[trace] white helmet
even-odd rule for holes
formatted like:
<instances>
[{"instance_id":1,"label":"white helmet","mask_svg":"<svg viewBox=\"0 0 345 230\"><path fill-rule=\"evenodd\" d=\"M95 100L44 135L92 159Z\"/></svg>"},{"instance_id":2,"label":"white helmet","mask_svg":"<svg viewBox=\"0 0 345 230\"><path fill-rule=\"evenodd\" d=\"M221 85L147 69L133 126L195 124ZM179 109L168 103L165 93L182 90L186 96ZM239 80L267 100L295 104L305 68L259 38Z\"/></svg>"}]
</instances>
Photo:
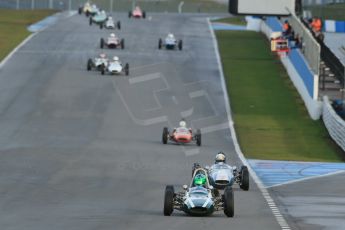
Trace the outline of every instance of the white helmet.
<instances>
[{"instance_id":1,"label":"white helmet","mask_svg":"<svg viewBox=\"0 0 345 230\"><path fill-rule=\"evenodd\" d=\"M226 157L224 153L223 152L219 152L216 156L215 159L215 163L223 162L224 164L226 161Z\"/></svg>"},{"instance_id":2,"label":"white helmet","mask_svg":"<svg viewBox=\"0 0 345 230\"><path fill-rule=\"evenodd\" d=\"M112 20L112 17L110 16L109 15L108 20Z\"/></svg>"},{"instance_id":3,"label":"white helmet","mask_svg":"<svg viewBox=\"0 0 345 230\"><path fill-rule=\"evenodd\" d=\"M98 56L100 56L100 58L106 58L106 54L104 53L102 53Z\"/></svg>"},{"instance_id":4,"label":"white helmet","mask_svg":"<svg viewBox=\"0 0 345 230\"><path fill-rule=\"evenodd\" d=\"M115 38L115 34L113 32L112 34L111 32L110 37Z\"/></svg>"},{"instance_id":5,"label":"white helmet","mask_svg":"<svg viewBox=\"0 0 345 230\"><path fill-rule=\"evenodd\" d=\"M179 123L179 126L182 127L186 127L186 122L183 120L182 119Z\"/></svg>"},{"instance_id":6,"label":"white helmet","mask_svg":"<svg viewBox=\"0 0 345 230\"><path fill-rule=\"evenodd\" d=\"M171 33L169 33L168 36L168 38L173 38L175 36Z\"/></svg>"},{"instance_id":7,"label":"white helmet","mask_svg":"<svg viewBox=\"0 0 345 230\"><path fill-rule=\"evenodd\" d=\"M115 61L119 61L119 58L116 56L114 56L113 59Z\"/></svg>"}]
</instances>

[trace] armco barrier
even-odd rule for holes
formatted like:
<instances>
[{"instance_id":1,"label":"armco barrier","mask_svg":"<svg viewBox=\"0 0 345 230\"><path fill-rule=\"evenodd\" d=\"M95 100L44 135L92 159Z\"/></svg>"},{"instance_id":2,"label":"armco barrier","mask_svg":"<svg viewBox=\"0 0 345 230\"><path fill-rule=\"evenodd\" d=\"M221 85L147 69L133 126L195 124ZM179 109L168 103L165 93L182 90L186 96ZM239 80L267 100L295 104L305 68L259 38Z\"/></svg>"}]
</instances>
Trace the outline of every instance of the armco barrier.
<instances>
[{"instance_id":1,"label":"armco barrier","mask_svg":"<svg viewBox=\"0 0 345 230\"><path fill-rule=\"evenodd\" d=\"M335 142L345 151L345 121L340 118L333 109L327 96L326 95L323 99L323 112L322 117L325 125L330 135Z\"/></svg>"},{"instance_id":2,"label":"armco barrier","mask_svg":"<svg viewBox=\"0 0 345 230\"><path fill-rule=\"evenodd\" d=\"M345 21L326 20L324 22L324 31L327 32L328 32L345 33Z\"/></svg>"}]
</instances>

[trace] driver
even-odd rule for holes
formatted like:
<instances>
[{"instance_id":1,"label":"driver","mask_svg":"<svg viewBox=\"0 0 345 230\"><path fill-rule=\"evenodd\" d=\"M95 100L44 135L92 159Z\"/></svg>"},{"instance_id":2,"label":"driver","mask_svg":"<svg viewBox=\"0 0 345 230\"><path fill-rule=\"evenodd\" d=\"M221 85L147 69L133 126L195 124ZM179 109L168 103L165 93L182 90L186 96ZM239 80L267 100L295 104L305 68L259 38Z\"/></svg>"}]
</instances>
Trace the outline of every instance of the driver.
<instances>
[{"instance_id":1,"label":"driver","mask_svg":"<svg viewBox=\"0 0 345 230\"><path fill-rule=\"evenodd\" d=\"M108 61L108 58L107 58L105 53L101 53L99 56L99 58L98 58L101 63L106 65Z\"/></svg>"},{"instance_id":2,"label":"driver","mask_svg":"<svg viewBox=\"0 0 345 230\"><path fill-rule=\"evenodd\" d=\"M183 119L181 119L179 123L179 127L178 128L187 128L187 125L185 120ZM173 134L176 132L177 128L175 128L173 130ZM188 129L191 134L192 132L192 130L190 129Z\"/></svg>"},{"instance_id":3,"label":"driver","mask_svg":"<svg viewBox=\"0 0 345 230\"><path fill-rule=\"evenodd\" d=\"M112 62L112 63L116 64L114 63L121 65L122 65L122 64L119 59L118 56L114 56Z\"/></svg>"},{"instance_id":4,"label":"driver","mask_svg":"<svg viewBox=\"0 0 345 230\"><path fill-rule=\"evenodd\" d=\"M215 164L221 163L225 164L226 162L226 157L224 153L222 152L220 152L216 155L215 160Z\"/></svg>"},{"instance_id":5,"label":"driver","mask_svg":"<svg viewBox=\"0 0 345 230\"><path fill-rule=\"evenodd\" d=\"M203 174L197 174L196 176L195 174L195 178L194 176L192 187L195 187L200 186L206 188L206 176Z\"/></svg>"},{"instance_id":6,"label":"driver","mask_svg":"<svg viewBox=\"0 0 345 230\"><path fill-rule=\"evenodd\" d=\"M110 41L114 41L118 39L117 38L115 34L116 33L111 33L108 39L108 44Z\"/></svg>"}]
</instances>

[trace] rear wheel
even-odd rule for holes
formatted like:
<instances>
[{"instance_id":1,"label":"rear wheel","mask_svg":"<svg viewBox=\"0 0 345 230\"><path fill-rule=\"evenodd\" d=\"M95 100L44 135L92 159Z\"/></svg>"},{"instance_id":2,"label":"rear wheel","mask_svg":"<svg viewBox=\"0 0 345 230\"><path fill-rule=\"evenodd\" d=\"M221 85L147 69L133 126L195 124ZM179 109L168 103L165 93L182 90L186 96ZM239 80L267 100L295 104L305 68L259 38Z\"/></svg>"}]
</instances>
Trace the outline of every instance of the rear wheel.
<instances>
[{"instance_id":1,"label":"rear wheel","mask_svg":"<svg viewBox=\"0 0 345 230\"><path fill-rule=\"evenodd\" d=\"M167 144L168 140L168 138L169 132L167 127L164 127L163 129L162 138L162 142L163 144Z\"/></svg>"},{"instance_id":2,"label":"rear wheel","mask_svg":"<svg viewBox=\"0 0 345 230\"><path fill-rule=\"evenodd\" d=\"M79 7L78 10L78 14L81 15L82 13L82 7Z\"/></svg>"},{"instance_id":3,"label":"rear wheel","mask_svg":"<svg viewBox=\"0 0 345 230\"><path fill-rule=\"evenodd\" d=\"M89 20L89 25L92 25L92 17L90 17Z\"/></svg>"},{"instance_id":4,"label":"rear wheel","mask_svg":"<svg viewBox=\"0 0 345 230\"><path fill-rule=\"evenodd\" d=\"M241 189L247 191L249 190L249 172L247 166L243 166L241 167L240 176L241 174L240 187Z\"/></svg>"},{"instance_id":5,"label":"rear wheel","mask_svg":"<svg viewBox=\"0 0 345 230\"><path fill-rule=\"evenodd\" d=\"M118 20L117 25L118 30L121 30L121 22L119 21Z\"/></svg>"},{"instance_id":6,"label":"rear wheel","mask_svg":"<svg viewBox=\"0 0 345 230\"><path fill-rule=\"evenodd\" d=\"M125 40L123 39L122 38L120 44L121 42L121 49L124 49L125 47Z\"/></svg>"},{"instance_id":7,"label":"rear wheel","mask_svg":"<svg viewBox=\"0 0 345 230\"><path fill-rule=\"evenodd\" d=\"M143 14L143 18L146 18L146 12L144 10L142 16Z\"/></svg>"},{"instance_id":8,"label":"rear wheel","mask_svg":"<svg viewBox=\"0 0 345 230\"><path fill-rule=\"evenodd\" d=\"M133 12L129 11L128 16L130 19L132 17L132 13Z\"/></svg>"},{"instance_id":9,"label":"rear wheel","mask_svg":"<svg viewBox=\"0 0 345 230\"><path fill-rule=\"evenodd\" d=\"M182 50L183 46L183 44L182 40L179 40L178 45L179 50Z\"/></svg>"},{"instance_id":10,"label":"rear wheel","mask_svg":"<svg viewBox=\"0 0 345 230\"><path fill-rule=\"evenodd\" d=\"M104 75L105 73L106 68L104 64L102 64L101 69L101 74Z\"/></svg>"},{"instance_id":11,"label":"rear wheel","mask_svg":"<svg viewBox=\"0 0 345 230\"><path fill-rule=\"evenodd\" d=\"M232 188L233 187L227 186L224 191L224 196L223 200L224 204L224 214L228 217L233 217L234 215L234 196Z\"/></svg>"},{"instance_id":12,"label":"rear wheel","mask_svg":"<svg viewBox=\"0 0 345 230\"><path fill-rule=\"evenodd\" d=\"M201 132L199 128L196 133L196 144L199 146L201 146Z\"/></svg>"},{"instance_id":13,"label":"rear wheel","mask_svg":"<svg viewBox=\"0 0 345 230\"><path fill-rule=\"evenodd\" d=\"M164 214L165 216L169 216L171 215L173 211L174 193L174 187L172 185L168 185L167 187L166 185L164 200Z\"/></svg>"},{"instance_id":14,"label":"rear wheel","mask_svg":"<svg viewBox=\"0 0 345 230\"><path fill-rule=\"evenodd\" d=\"M88 59L87 66L87 71L90 71L92 68L92 60L90 59Z\"/></svg>"},{"instance_id":15,"label":"rear wheel","mask_svg":"<svg viewBox=\"0 0 345 230\"><path fill-rule=\"evenodd\" d=\"M162 47L162 39L160 37L158 44L158 48L161 49Z\"/></svg>"},{"instance_id":16,"label":"rear wheel","mask_svg":"<svg viewBox=\"0 0 345 230\"><path fill-rule=\"evenodd\" d=\"M102 37L100 40L100 48L103 49L104 47L104 39Z\"/></svg>"},{"instance_id":17,"label":"rear wheel","mask_svg":"<svg viewBox=\"0 0 345 230\"><path fill-rule=\"evenodd\" d=\"M103 23L100 23L100 29L103 29Z\"/></svg>"},{"instance_id":18,"label":"rear wheel","mask_svg":"<svg viewBox=\"0 0 345 230\"><path fill-rule=\"evenodd\" d=\"M125 68L125 75L128 76L129 74L129 65L130 64L126 63Z\"/></svg>"}]
</instances>

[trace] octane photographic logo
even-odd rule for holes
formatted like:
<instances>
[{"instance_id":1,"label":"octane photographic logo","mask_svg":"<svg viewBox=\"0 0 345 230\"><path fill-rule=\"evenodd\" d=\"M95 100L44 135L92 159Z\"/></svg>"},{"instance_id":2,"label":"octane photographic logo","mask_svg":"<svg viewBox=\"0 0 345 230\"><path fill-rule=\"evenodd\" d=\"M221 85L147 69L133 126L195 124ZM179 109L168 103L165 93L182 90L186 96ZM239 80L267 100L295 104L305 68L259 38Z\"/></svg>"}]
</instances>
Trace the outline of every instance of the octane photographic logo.
<instances>
[{"instance_id":1,"label":"octane photographic logo","mask_svg":"<svg viewBox=\"0 0 345 230\"><path fill-rule=\"evenodd\" d=\"M212 84L208 79L195 81L191 79L182 79L174 65L167 63L160 63L158 64L137 67L131 69L131 74L129 78L114 78L113 83L116 90L131 120L138 125L143 126L155 125L161 123L162 127L167 126L171 129L178 126L178 122L181 118L185 118L187 122L187 126L192 128L193 130L200 129L203 135L221 130L228 129L228 122L223 99L222 90L217 84ZM186 156L192 156L200 153L200 148L192 145L180 145ZM153 65L157 71L158 72L152 72Z\"/></svg>"}]
</instances>

